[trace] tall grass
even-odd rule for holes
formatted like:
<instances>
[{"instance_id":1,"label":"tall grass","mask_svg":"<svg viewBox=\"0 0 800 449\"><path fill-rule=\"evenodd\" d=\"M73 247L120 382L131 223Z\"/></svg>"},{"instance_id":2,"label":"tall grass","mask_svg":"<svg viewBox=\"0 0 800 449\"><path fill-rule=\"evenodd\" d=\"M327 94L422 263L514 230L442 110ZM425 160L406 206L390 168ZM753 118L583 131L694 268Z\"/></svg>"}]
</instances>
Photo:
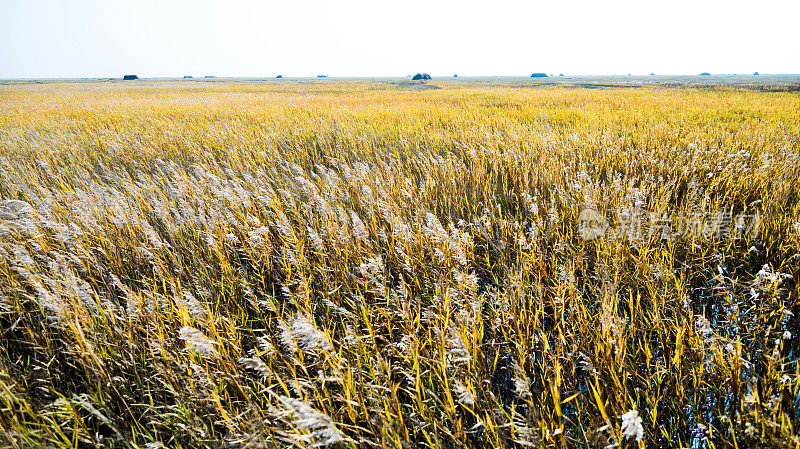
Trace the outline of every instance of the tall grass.
<instances>
[{"instance_id":1,"label":"tall grass","mask_svg":"<svg viewBox=\"0 0 800 449\"><path fill-rule=\"evenodd\" d=\"M382 84L142 84L0 86L0 444L13 447L389 447L799 447L800 330L797 279L800 272L800 96L794 93L653 88L597 90L491 85L440 85L441 90L403 91ZM615 226L634 216L643 225L587 241L579 236L579 215L593 209ZM721 211L760 216L759 226L722 233L705 232ZM673 223L700 216L699 233L650 231L659 216Z\"/></svg>"}]
</instances>

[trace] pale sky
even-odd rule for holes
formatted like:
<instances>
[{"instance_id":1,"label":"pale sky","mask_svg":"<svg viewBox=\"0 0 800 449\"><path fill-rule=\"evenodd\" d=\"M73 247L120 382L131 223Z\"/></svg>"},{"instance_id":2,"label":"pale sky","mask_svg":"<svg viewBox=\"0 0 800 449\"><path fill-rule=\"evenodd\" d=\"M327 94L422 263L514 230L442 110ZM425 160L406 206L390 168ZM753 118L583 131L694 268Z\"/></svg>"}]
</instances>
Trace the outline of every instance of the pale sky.
<instances>
[{"instance_id":1,"label":"pale sky","mask_svg":"<svg viewBox=\"0 0 800 449\"><path fill-rule=\"evenodd\" d=\"M402 76L424 71L436 76L528 75L533 72L562 73L567 75L739 73L800 73L800 0L678 0L657 2L645 0L454 1L308 0L261 1L83 0L0 0L0 78L75 77L117 77L128 73L146 77L215 76L290 77L324 74L332 76Z\"/></svg>"}]
</instances>

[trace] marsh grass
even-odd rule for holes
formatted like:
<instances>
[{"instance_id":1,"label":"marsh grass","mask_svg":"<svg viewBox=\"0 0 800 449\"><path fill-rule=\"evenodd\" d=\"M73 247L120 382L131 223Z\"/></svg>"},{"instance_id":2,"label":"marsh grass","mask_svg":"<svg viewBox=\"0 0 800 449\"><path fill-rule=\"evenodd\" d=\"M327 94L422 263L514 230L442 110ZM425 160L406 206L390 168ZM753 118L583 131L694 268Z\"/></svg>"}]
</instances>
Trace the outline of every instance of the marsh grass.
<instances>
[{"instance_id":1,"label":"marsh grass","mask_svg":"<svg viewBox=\"0 0 800 449\"><path fill-rule=\"evenodd\" d=\"M440 84L439 91L397 91L386 85L351 83L295 83L244 85L217 83L212 86L161 85L129 87L84 85L0 86L0 394L0 440L10 447L694 447L797 447L800 421L798 347L799 201L800 97L792 93L654 88L590 90ZM580 239L577 218L588 207L613 221L625 214L713 214L721 210L760 215L762 224L752 236Z\"/></svg>"}]
</instances>

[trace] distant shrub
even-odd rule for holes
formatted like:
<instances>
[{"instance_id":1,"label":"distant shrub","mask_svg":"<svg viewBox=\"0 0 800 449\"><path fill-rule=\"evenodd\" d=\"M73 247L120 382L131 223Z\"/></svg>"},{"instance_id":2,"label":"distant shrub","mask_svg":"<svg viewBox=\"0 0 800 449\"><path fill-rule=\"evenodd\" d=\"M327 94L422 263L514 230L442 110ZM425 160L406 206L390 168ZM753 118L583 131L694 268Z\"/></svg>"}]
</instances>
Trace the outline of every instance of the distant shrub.
<instances>
[{"instance_id":1,"label":"distant shrub","mask_svg":"<svg viewBox=\"0 0 800 449\"><path fill-rule=\"evenodd\" d=\"M710 76L710 73L708 72L704 72L702 73L698 74L701 76Z\"/></svg>"},{"instance_id":2,"label":"distant shrub","mask_svg":"<svg viewBox=\"0 0 800 449\"><path fill-rule=\"evenodd\" d=\"M430 80L431 78L431 76L429 74L425 73L416 73L412 78L412 80Z\"/></svg>"},{"instance_id":3,"label":"distant shrub","mask_svg":"<svg viewBox=\"0 0 800 449\"><path fill-rule=\"evenodd\" d=\"M759 72L754 72L753 75L755 76L759 76Z\"/></svg>"},{"instance_id":4,"label":"distant shrub","mask_svg":"<svg viewBox=\"0 0 800 449\"><path fill-rule=\"evenodd\" d=\"M546 73L542 73L536 72L538 73L532 73L530 77L533 78L543 77L547 77L548 76Z\"/></svg>"},{"instance_id":5,"label":"distant shrub","mask_svg":"<svg viewBox=\"0 0 800 449\"><path fill-rule=\"evenodd\" d=\"M123 76L123 80L136 80L140 78L137 75L133 74L128 74L130 75L125 75Z\"/></svg>"},{"instance_id":6,"label":"distant shrub","mask_svg":"<svg viewBox=\"0 0 800 449\"><path fill-rule=\"evenodd\" d=\"M282 79L283 77L283 76L279 74L279 75L276 76L276 79Z\"/></svg>"}]
</instances>

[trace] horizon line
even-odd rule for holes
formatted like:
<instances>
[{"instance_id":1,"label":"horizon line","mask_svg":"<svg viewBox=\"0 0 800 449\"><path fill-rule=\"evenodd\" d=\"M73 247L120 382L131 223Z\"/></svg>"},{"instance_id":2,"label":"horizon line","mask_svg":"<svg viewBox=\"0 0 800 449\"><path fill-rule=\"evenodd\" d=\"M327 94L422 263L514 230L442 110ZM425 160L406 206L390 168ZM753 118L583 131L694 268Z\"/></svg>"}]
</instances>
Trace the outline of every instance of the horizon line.
<instances>
[{"instance_id":1,"label":"horizon line","mask_svg":"<svg viewBox=\"0 0 800 449\"><path fill-rule=\"evenodd\" d=\"M341 78L357 78L361 79L376 78L392 79L413 77L415 74L395 75L332 75L321 73L314 75L285 75L281 73L270 75L221 75L205 74L193 75L189 74L181 75L157 75L149 76L132 73L125 73L117 76L55 76L33 77L27 76L17 77L13 76L7 77L0 76L0 80L66 80L103 79L108 80L121 79L125 76L134 75L140 80L145 79L220 79L224 78L233 79L308 79ZM547 76L538 76L538 78L585 77L647 77L654 76L658 77L699 76L800 76L800 72L796 73L763 73L759 72L747 73L717 73L709 72L687 73L671 73L657 74L652 72L648 74L642 73L635 74L629 73L596 74L590 73L572 74L540 72L534 72L530 75L523 74L515 75L485 74L481 75L460 74L456 73L449 75L438 75L428 74L434 78L487 78L491 77L498 78L537 78L535 74L541 73Z\"/></svg>"}]
</instances>

